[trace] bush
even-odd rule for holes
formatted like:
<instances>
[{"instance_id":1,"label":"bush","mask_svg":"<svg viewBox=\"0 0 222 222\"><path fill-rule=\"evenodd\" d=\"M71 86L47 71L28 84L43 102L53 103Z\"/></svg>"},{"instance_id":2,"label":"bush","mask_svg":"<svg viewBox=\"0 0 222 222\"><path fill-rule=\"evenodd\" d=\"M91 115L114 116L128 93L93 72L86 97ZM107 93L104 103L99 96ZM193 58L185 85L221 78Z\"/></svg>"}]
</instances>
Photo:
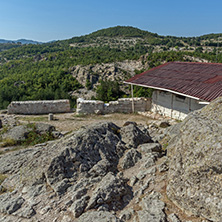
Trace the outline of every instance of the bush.
<instances>
[{"instance_id":1,"label":"bush","mask_svg":"<svg viewBox=\"0 0 222 222\"><path fill-rule=\"evenodd\" d=\"M135 97L140 97L151 98L152 96L153 89L139 86L134 86L133 88L133 92Z\"/></svg>"},{"instance_id":2,"label":"bush","mask_svg":"<svg viewBox=\"0 0 222 222\"><path fill-rule=\"evenodd\" d=\"M105 81L100 81L100 85L97 87L96 94L96 99L101 100L105 102L113 101L116 100L124 95L124 92L120 90L119 83L116 81L112 81L109 80Z\"/></svg>"}]
</instances>

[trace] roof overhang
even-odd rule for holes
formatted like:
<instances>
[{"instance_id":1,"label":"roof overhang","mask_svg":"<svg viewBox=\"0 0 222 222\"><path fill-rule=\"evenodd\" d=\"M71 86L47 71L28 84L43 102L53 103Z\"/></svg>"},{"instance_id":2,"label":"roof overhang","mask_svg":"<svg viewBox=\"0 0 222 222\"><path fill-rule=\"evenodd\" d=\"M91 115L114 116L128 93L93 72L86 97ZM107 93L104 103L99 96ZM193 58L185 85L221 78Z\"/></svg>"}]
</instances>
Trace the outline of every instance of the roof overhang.
<instances>
[{"instance_id":1,"label":"roof overhang","mask_svg":"<svg viewBox=\"0 0 222 222\"><path fill-rule=\"evenodd\" d=\"M175 94L183 96L194 99L200 101L199 104L209 104L209 102L201 100L200 98L192 96L182 93L168 89L164 88L157 87L145 85L132 83L133 82L128 82L124 81L123 83L131 85L141 86L143 87L150 88L154 89L159 90L170 92Z\"/></svg>"}]
</instances>

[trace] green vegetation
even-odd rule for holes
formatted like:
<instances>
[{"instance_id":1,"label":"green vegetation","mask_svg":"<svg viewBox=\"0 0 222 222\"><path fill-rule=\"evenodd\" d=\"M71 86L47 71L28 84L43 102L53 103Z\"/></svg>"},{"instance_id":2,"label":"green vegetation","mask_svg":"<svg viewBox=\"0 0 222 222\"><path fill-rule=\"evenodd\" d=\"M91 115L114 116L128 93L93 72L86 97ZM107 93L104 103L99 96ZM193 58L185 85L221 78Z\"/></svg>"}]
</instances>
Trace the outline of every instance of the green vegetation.
<instances>
[{"instance_id":1,"label":"green vegetation","mask_svg":"<svg viewBox=\"0 0 222 222\"><path fill-rule=\"evenodd\" d=\"M106 80L108 81L100 81L100 85L98 86L96 91L97 95L97 99L105 102L114 101L123 96L124 92L121 91L119 85L120 84L116 81L112 81Z\"/></svg>"},{"instance_id":2,"label":"green vegetation","mask_svg":"<svg viewBox=\"0 0 222 222\"><path fill-rule=\"evenodd\" d=\"M132 27L123 27L119 26L100 30L88 35L77 37L67 40L50 43L36 45L32 44L24 45L12 43L4 44L0 44L0 109L5 109L12 100L35 100L70 99L73 106L76 100L70 96L71 92L82 87L72 75L71 70L72 66L116 62L126 60L137 60L146 54L146 61L142 61L148 63L150 68L155 67L165 62L174 61L193 61L193 58L205 59L210 62L222 62L222 40L220 34L211 34L198 37L191 37L187 38L183 37L166 36L162 36ZM107 101L114 99L122 95L115 83L113 91L108 87L106 91L100 86L98 90L98 98L102 98L102 100ZM144 89L135 89L138 96L143 94L150 95L150 91L145 92ZM92 84L88 81L84 87L91 90ZM108 94L102 96L100 91ZM219 48L216 47L219 40Z\"/></svg>"},{"instance_id":3,"label":"green vegetation","mask_svg":"<svg viewBox=\"0 0 222 222\"><path fill-rule=\"evenodd\" d=\"M0 143L1 147L5 147L17 145L17 141L13 140L15 139L8 138L4 138L6 139L1 140L3 139L0 140L1 144Z\"/></svg>"},{"instance_id":4,"label":"green vegetation","mask_svg":"<svg viewBox=\"0 0 222 222\"><path fill-rule=\"evenodd\" d=\"M5 174L0 174L0 195L6 192L8 190L2 186L1 185L3 182L7 177Z\"/></svg>"},{"instance_id":5,"label":"green vegetation","mask_svg":"<svg viewBox=\"0 0 222 222\"><path fill-rule=\"evenodd\" d=\"M0 174L0 186L7 177L6 175L2 174Z\"/></svg>"},{"instance_id":6,"label":"green vegetation","mask_svg":"<svg viewBox=\"0 0 222 222\"><path fill-rule=\"evenodd\" d=\"M42 122L40 121L45 122L49 121L48 120L48 116L43 115L39 115L37 116L21 116L23 117L20 116L15 119L18 119L20 122L20 120L24 121L28 121L29 122L33 121Z\"/></svg>"},{"instance_id":7,"label":"green vegetation","mask_svg":"<svg viewBox=\"0 0 222 222\"><path fill-rule=\"evenodd\" d=\"M69 44L72 43L88 42L89 41L96 38L97 37L131 37L150 38L154 38L158 36L159 35L146 31L140 30L140 29L129 26L115 26L117 27L113 27L105 29L100 30L92 33L88 35L77 37L75 37L69 40L68 41Z\"/></svg>"},{"instance_id":8,"label":"green vegetation","mask_svg":"<svg viewBox=\"0 0 222 222\"><path fill-rule=\"evenodd\" d=\"M143 97L148 98L152 97L152 95L153 89L142 87L138 86L134 86L133 89L134 98L135 97Z\"/></svg>"},{"instance_id":9,"label":"green vegetation","mask_svg":"<svg viewBox=\"0 0 222 222\"><path fill-rule=\"evenodd\" d=\"M28 127L32 128L32 131L29 132L25 140L21 143L23 146L27 146L31 145L40 144L54 139L53 135L49 132L43 133L45 134L41 134L37 132L36 133L36 129L35 124L28 124Z\"/></svg>"},{"instance_id":10,"label":"green vegetation","mask_svg":"<svg viewBox=\"0 0 222 222\"><path fill-rule=\"evenodd\" d=\"M0 147L16 146L19 145L26 146L38 144L46 142L50 140L53 140L54 138L51 132L49 132L41 133L36 130L36 126L35 123L30 123L25 126L30 129L27 134L24 140L18 140L18 141L11 138L4 138L4 139L0 137ZM2 130L1 132L1 136L3 134Z\"/></svg>"},{"instance_id":11,"label":"green vegetation","mask_svg":"<svg viewBox=\"0 0 222 222\"><path fill-rule=\"evenodd\" d=\"M1 43L0 46L0 52L3 51L13 48L16 48L21 46L21 44L19 43Z\"/></svg>"}]
</instances>

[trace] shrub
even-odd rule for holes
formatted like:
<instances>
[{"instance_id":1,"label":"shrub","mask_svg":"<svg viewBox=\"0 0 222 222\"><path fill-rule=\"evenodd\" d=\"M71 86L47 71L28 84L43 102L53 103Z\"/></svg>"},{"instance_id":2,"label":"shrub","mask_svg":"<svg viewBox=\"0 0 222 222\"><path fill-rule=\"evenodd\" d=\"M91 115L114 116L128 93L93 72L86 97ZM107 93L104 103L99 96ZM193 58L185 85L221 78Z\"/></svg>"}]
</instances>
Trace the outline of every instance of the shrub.
<instances>
[{"instance_id":1,"label":"shrub","mask_svg":"<svg viewBox=\"0 0 222 222\"><path fill-rule=\"evenodd\" d=\"M96 94L96 99L101 100L105 102L113 101L116 100L124 95L124 92L120 90L119 83L116 81L112 81L109 80L105 81L100 81L100 85L97 87Z\"/></svg>"}]
</instances>

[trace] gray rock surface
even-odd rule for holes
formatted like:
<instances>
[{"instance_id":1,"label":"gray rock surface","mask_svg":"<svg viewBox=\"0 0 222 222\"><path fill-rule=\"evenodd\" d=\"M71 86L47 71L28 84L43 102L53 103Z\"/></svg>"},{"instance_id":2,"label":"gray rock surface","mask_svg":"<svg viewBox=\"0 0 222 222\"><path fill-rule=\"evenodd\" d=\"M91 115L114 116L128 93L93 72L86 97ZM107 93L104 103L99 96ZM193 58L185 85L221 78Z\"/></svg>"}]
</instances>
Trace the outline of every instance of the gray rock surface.
<instances>
[{"instance_id":1,"label":"gray rock surface","mask_svg":"<svg viewBox=\"0 0 222 222\"><path fill-rule=\"evenodd\" d=\"M173 213L169 215L168 214L168 218L169 222L181 222L177 216L177 215Z\"/></svg>"},{"instance_id":2,"label":"gray rock surface","mask_svg":"<svg viewBox=\"0 0 222 222\"><path fill-rule=\"evenodd\" d=\"M138 216L139 222L145 222L149 221L156 222L165 222L166 220L166 216L164 212L165 204L164 202L160 200L161 196L161 194L156 192L152 192L152 193L144 197L141 202L142 210L140 211L138 211Z\"/></svg>"},{"instance_id":3,"label":"gray rock surface","mask_svg":"<svg viewBox=\"0 0 222 222\"><path fill-rule=\"evenodd\" d=\"M137 148L138 145L145 143L152 142L152 140L147 131L147 133L145 133L137 126L133 123L131 123L121 128L120 133L121 138L124 143L126 143L126 146L129 148Z\"/></svg>"},{"instance_id":4,"label":"gray rock surface","mask_svg":"<svg viewBox=\"0 0 222 222\"><path fill-rule=\"evenodd\" d=\"M14 127L14 126L18 125L18 121L15 117L14 115L10 115L2 114L1 113L0 118L2 122L2 126L6 126L8 128Z\"/></svg>"},{"instance_id":5,"label":"gray rock surface","mask_svg":"<svg viewBox=\"0 0 222 222\"><path fill-rule=\"evenodd\" d=\"M140 153L135 149L131 148L133 149L128 150L130 151L125 152L124 156L121 162L120 163L120 167L123 169L127 169L135 165L142 157L141 153Z\"/></svg>"},{"instance_id":6,"label":"gray rock surface","mask_svg":"<svg viewBox=\"0 0 222 222\"><path fill-rule=\"evenodd\" d=\"M81 216L76 220L73 222L93 222L91 221L98 222L121 222L116 216L109 212L105 211L98 211L100 212L96 211L98 212L87 212Z\"/></svg>"},{"instance_id":7,"label":"gray rock surface","mask_svg":"<svg viewBox=\"0 0 222 222\"><path fill-rule=\"evenodd\" d=\"M169 165L169 179L171 176L167 190L174 203L181 207L185 206L190 212L191 206L195 207L202 203L198 201L196 195L202 200L201 195L211 195L211 190L215 191L213 199L209 198L204 200L211 214L212 221L219 221L217 217L221 213L214 210L220 208L220 200L216 195L220 195L219 184L209 179L218 179L220 163L219 158L219 143L215 139L220 139L220 135L216 137L207 133L202 120L206 121L207 117L201 116L196 117L210 141L213 146L213 152L210 148L201 150L210 156L194 155L193 160L191 154L196 152L195 146L187 153L189 146L183 147L195 134L192 130L192 136L185 132L187 126L182 123L178 129L184 129L177 139L174 133L167 136L172 138L169 144L169 156L166 158L159 143L154 143L148 132L146 127L139 126L134 123L129 122L121 128L110 122L105 122L85 127L56 141L47 142L44 146L36 146L5 154L0 156L0 173L8 176L0 186L4 189L12 191L0 195L0 222L20 221L25 222L39 221L43 222L104 221L124 221L143 222L147 221L158 222L176 220L173 215L178 215L178 219L184 213L177 208L174 212L173 207L178 208L172 203L166 202L167 170ZM204 157L209 159L208 163L213 169L206 171L202 171L198 175L195 167L186 171L187 162L200 164L200 169L206 169L201 161ZM207 179L210 186L206 193L202 192L200 186L207 187L204 183ZM201 141L197 140L199 145L203 142L203 138L199 132L198 137ZM203 219L196 218L192 221L201 222ZM182 188L186 189L189 199L184 193ZM214 118L212 113L211 123L214 124ZM197 201L189 206L191 200ZM172 127L166 131L172 132ZM215 127L211 125L207 122L209 127ZM200 177L204 175L205 181ZM193 128L197 128L197 122ZM192 182L192 187L188 184ZM216 132L213 128L212 133ZM169 212L174 214L170 216ZM204 213L198 215L204 216Z\"/></svg>"},{"instance_id":8,"label":"gray rock surface","mask_svg":"<svg viewBox=\"0 0 222 222\"><path fill-rule=\"evenodd\" d=\"M145 143L141 145L138 147L139 150L146 153L150 153L155 152L160 153L162 152L162 148L160 144L158 143Z\"/></svg>"},{"instance_id":9,"label":"gray rock surface","mask_svg":"<svg viewBox=\"0 0 222 222\"><path fill-rule=\"evenodd\" d=\"M0 212L4 213L11 214L15 212L19 209L20 209L25 200L21 197L13 197L15 196L8 194L10 193L7 193L0 196L0 201L1 205L0 206Z\"/></svg>"},{"instance_id":10,"label":"gray rock surface","mask_svg":"<svg viewBox=\"0 0 222 222\"><path fill-rule=\"evenodd\" d=\"M158 169L160 173L163 172L168 171L169 167L169 162L167 157L165 157L167 156L163 157L161 162L158 166Z\"/></svg>"},{"instance_id":11,"label":"gray rock surface","mask_svg":"<svg viewBox=\"0 0 222 222\"><path fill-rule=\"evenodd\" d=\"M49 124L43 123L37 123L35 124L36 132L40 134L49 133L53 133L51 132L55 131L55 127Z\"/></svg>"},{"instance_id":12,"label":"gray rock surface","mask_svg":"<svg viewBox=\"0 0 222 222\"><path fill-rule=\"evenodd\" d=\"M77 200L73 203L69 209L74 215L76 218L80 216L84 211L87 205L89 198L89 196L83 196L81 199Z\"/></svg>"},{"instance_id":13,"label":"gray rock surface","mask_svg":"<svg viewBox=\"0 0 222 222\"><path fill-rule=\"evenodd\" d=\"M12 139L16 141L21 141L25 140L25 139L28 135L28 133L33 129L24 125L18 125L20 126L16 126L10 129L5 133L2 136L3 139L10 138L8 139Z\"/></svg>"},{"instance_id":14,"label":"gray rock surface","mask_svg":"<svg viewBox=\"0 0 222 222\"><path fill-rule=\"evenodd\" d=\"M48 218L54 219L58 221L73 221L69 218L75 218L79 217L79 221L83 220L87 221L88 213L105 221L119 221L119 219L107 211L116 211L121 210L130 202L133 197L132 189L127 183L127 179L123 178L123 173L118 173L118 165L126 150L126 141L123 142L119 133L120 128L111 122L96 124L68 135L62 139L45 144L45 146L35 146L35 147L13 152L0 156L0 174L7 174L7 177L1 185L9 190L14 188L14 192L0 195L0 217L5 218L1 213L7 214L5 222L11 220L11 214L18 219L24 217L28 221L49 221ZM135 140L137 145L148 139L147 133L142 132L138 127L132 127L132 136L146 138L140 142L138 138ZM51 127L41 125L38 129L42 132L49 129ZM89 212L96 210L100 212ZM67 211L72 217L68 216ZM130 133L130 129L126 130Z\"/></svg>"},{"instance_id":15,"label":"gray rock surface","mask_svg":"<svg viewBox=\"0 0 222 222\"><path fill-rule=\"evenodd\" d=\"M171 131L171 139L167 148L169 163L167 194L170 199L186 212L190 212L197 216L201 216L211 221L221 221L222 215L222 192L221 188L222 168L222 142L221 144L222 138L222 98L219 98L202 109L193 113L189 114L187 118L181 123L177 129L177 134L175 137L175 130Z\"/></svg>"},{"instance_id":16,"label":"gray rock surface","mask_svg":"<svg viewBox=\"0 0 222 222\"><path fill-rule=\"evenodd\" d=\"M110 172L105 176L97 186L93 192L88 205L87 207L88 209L97 208L101 205L106 204L110 205L109 206L109 210L115 210L123 208L124 204L122 201L124 195L130 194L130 190L126 182L123 178L119 178L114 175L114 174Z\"/></svg>"}]
</instances>

